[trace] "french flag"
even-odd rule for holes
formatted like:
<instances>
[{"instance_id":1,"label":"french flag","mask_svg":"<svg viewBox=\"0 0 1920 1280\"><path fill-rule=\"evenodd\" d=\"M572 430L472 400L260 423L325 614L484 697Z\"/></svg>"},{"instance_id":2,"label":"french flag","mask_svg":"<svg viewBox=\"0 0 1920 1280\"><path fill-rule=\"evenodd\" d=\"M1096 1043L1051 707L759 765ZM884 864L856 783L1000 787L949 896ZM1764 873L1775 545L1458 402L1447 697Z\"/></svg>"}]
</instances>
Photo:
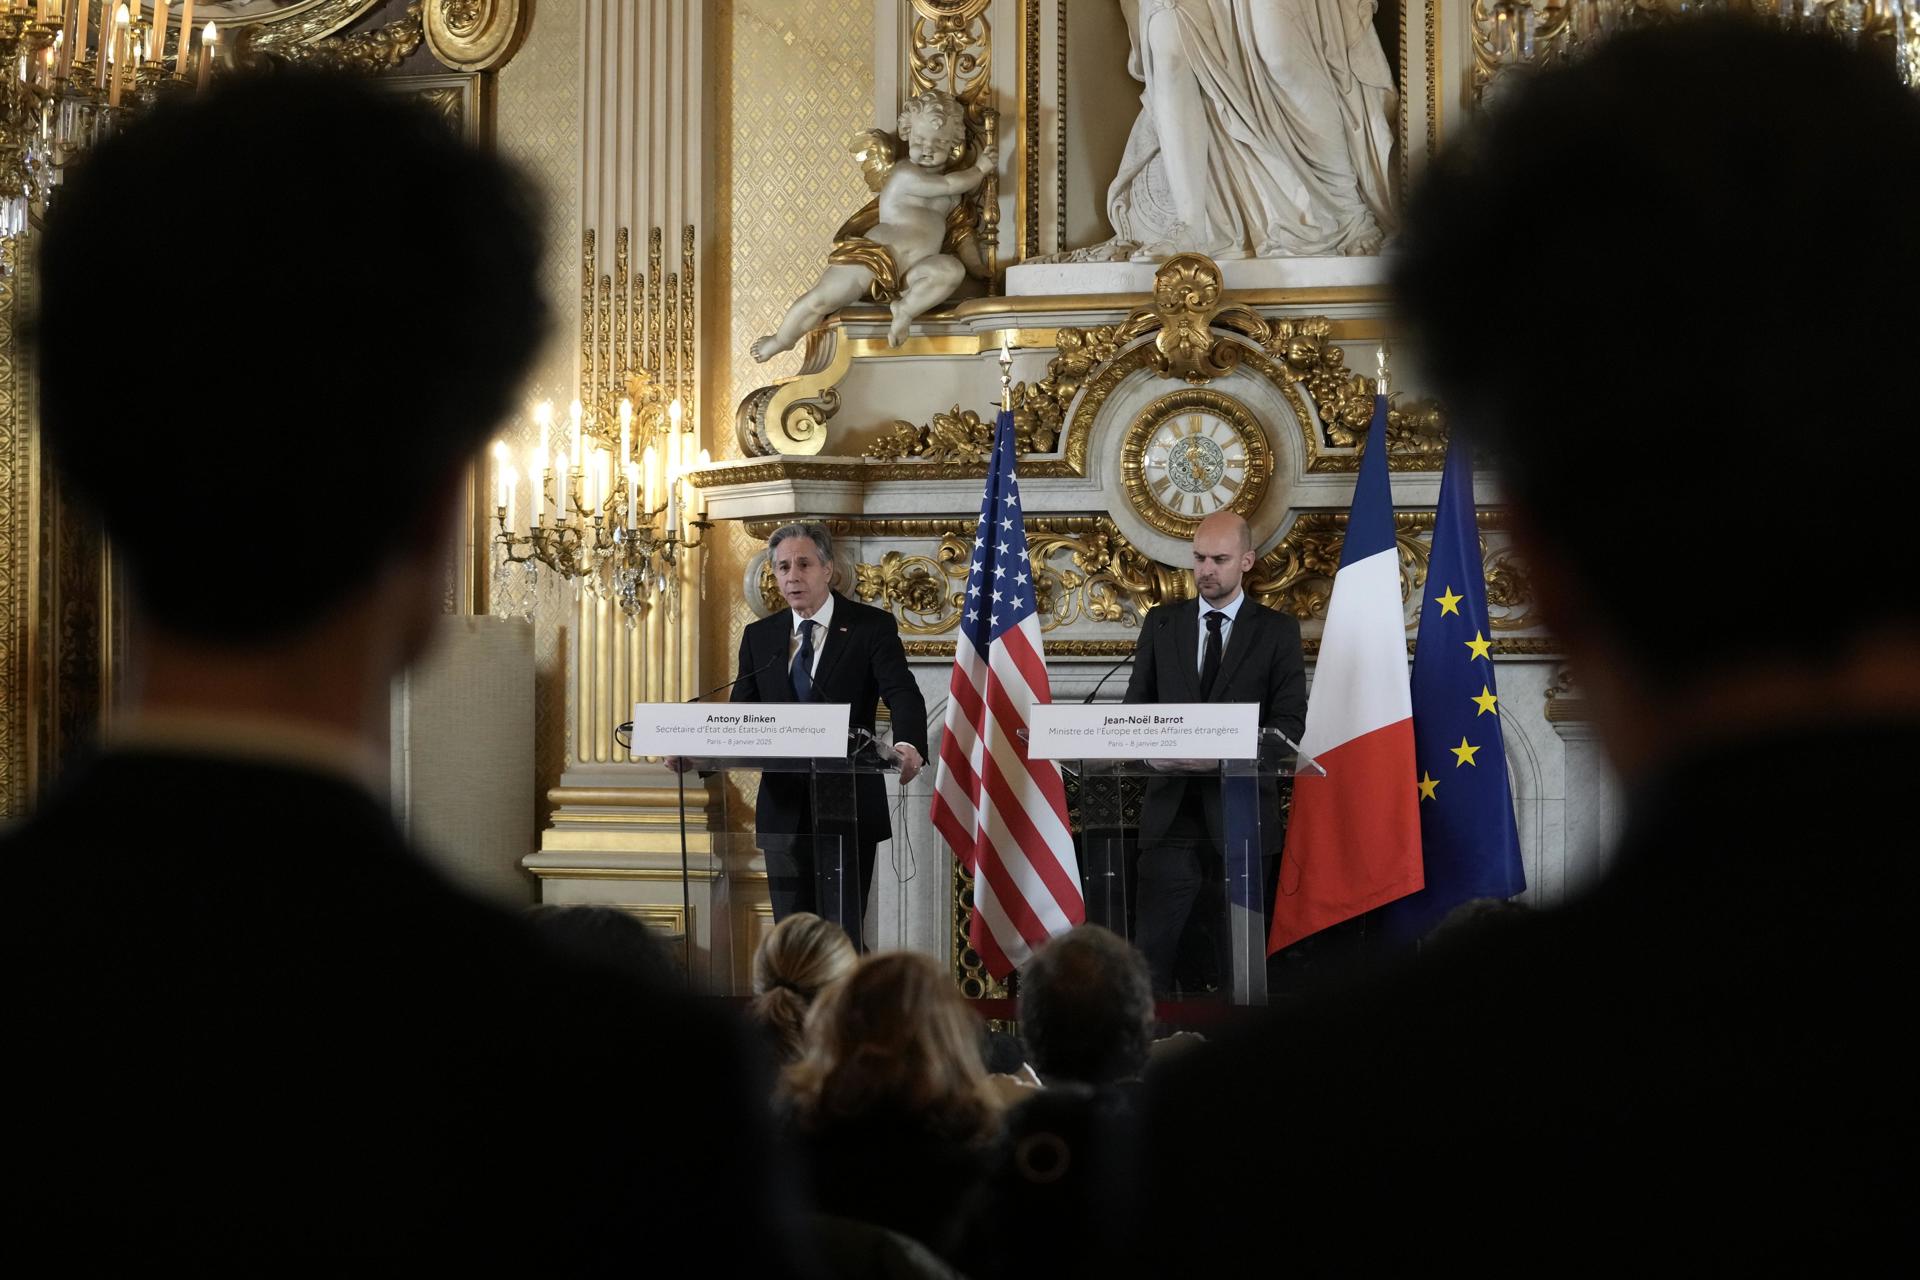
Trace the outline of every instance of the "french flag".
<instances>
[{"instance_id":1,"label":"french flag","mask_svg":"<svg viewBox=\"0 0 1920 1280\"><path fill-rule=\"evenodd\" d=\"M1386 398L1380 393L1375 405L1312 685L1301 748L1324 768L1325 776L1297 776L1269 938L1269 953L1424 887L1415 749L1402 594L1385 445Z\"/></svg>"}]
</instances>

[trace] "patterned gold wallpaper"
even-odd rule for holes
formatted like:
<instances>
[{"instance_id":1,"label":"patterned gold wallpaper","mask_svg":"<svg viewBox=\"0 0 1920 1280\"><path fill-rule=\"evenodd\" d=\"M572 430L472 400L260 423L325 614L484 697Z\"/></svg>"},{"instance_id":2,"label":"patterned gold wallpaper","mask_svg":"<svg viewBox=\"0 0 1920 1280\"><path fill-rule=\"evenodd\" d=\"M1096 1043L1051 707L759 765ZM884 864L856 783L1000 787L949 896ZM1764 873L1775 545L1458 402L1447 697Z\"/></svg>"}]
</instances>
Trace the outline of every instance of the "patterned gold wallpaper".
<instances>
[{"instance_id":1,"label":"patterned gold wallpaper","mask_svg":"<svg viewBox=\"0 0 1920 1280\"><path fill-rule=\"evenodd\" d=\"M496 99L496 137L500 151L522 166L542 187L547 200L547 242L541 271L555 325L526 386L526 409L543 399L553 401L562 417L574 394L581 211L580 65L582 21L580 0L539 0L522 48L499 74ZM563 625L569 614L554 596L536 612L536 762L541 821L547 818L546 791L557 783L567 758L566 631ZM527 412L509 423L504 436L520 458L538 439Z\"/></svg>"},{"instance_id":2,"label":"patterned gold wallpaper","mask_svg":"<svg viewBox=\"0 0 1920 1280\"><path fill-rule=\"evenodd\" d=\"M810 287L820 271L834 231L866 198L866 190L844 144L854 133L872 126L872 0L724 0L716 6L715 55L717 169L713 247L716 269L709 311L723 327L709 403L730 412L752 388L795 372L799 362L794 352L757 366L747 352L752 339L771 330L793 298ZM727 430L716 455L739 455Z\"/></svg>"},{"instance_id":3,"label":"patterned gold wallpaper","mask_svg":"<svg viewBox=\"0 0 1920 1280\"><path fill-rule=\"evenodd\" d=\"M821 268L834 231L867 198L864 184L844 145L853 134L874 125L873 108L873 0L721 0L712 8L716 173L711 279L702 302L711 325L707 350L717 353L705 376L715 457L739 457L732 411L750 390L798 370L796 352L756 365L747 350L753 339L773 329L790 301L811 286ZM741 629L752 616L742 601L741 576L756 545L737 529L715 529L706 564L703 670L730 673Z\"/></svg>"}]
</instances>

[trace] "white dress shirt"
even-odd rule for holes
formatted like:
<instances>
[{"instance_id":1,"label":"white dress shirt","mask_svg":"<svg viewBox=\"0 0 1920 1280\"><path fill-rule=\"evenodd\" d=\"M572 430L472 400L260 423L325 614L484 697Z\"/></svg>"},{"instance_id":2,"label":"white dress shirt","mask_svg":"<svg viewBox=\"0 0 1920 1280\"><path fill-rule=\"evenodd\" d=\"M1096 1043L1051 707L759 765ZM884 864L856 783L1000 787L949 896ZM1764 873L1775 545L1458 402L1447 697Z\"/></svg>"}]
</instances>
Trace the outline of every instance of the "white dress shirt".
<instances>
[{"instance_id":1,"label":"white dress shirt","mask_svg":"<svg viewBox=\"0 0 1920 1280\"><path fill-rule=\"evenodd\" d=\"M816 676L827 639L835 602L834 596L830 593L825 602L810 619L803 619L790 610L791 629L787 670L791 672L794 659L797 655L802 644L801 625L803 621L811 621L817 624L812 631L813 661L809 674Z\"/></svg>"},{"instance_id":2,"label":"white dress shirt","mask_svg":"<svg viewBox=\"0 0 1920 1280\"><path fill-rule=\"evenodd\" d=\"M1205 656L1208 632L1207 614L1211 611L1217 609L1226 615L1220 626L1222 659L1230 642L1231 631L1238 612L1246 597L1243 589L1237 592L1233 600L1223 605L1212 605L1203 598L1199 599L1198 628L1197 673L1204 670Z\"/></svg>"}]
</instances>

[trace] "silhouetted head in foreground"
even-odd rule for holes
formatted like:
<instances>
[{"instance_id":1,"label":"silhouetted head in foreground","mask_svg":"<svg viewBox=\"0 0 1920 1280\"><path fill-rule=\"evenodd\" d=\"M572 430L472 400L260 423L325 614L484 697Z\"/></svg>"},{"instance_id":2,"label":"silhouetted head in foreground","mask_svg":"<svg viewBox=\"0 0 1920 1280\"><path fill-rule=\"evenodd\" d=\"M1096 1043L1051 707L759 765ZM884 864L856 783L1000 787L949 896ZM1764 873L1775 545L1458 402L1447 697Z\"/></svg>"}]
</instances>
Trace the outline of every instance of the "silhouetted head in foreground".
<instances>
[{"instance_id":1,"label":"silhouetted head in foreground","mask_svg":"<svg viewBox=\"0 0 1920 1280\"><path fill-rule=\"evenodd\" d=\"M168 105L86 156L55 197L42 243L36 341L43 429L69 484L98 509L126 565L146 619L170 635L236 646L274 643L321 621L392 563L443 541L463 466L503 414L547 324L535 274L541 247L536 198L502 162L465 143L425 109L346 77L297 74L238 79L199 99Z\"/></svg>"},{"instance_id":2,"label":"silhouetted head in foreground","mask_svg":"<svg viewBox=\"0 0 1920 1280\"><path fill-rule=\"evenodd\" d=\"M1549 622L1562 639L1616 762L1629 773L1690 741L1765 724L1920 706L1920 597L1899 587L1905 486L1920 455L1903 384L1920 329L1920 100L1879 59L1826 38L1728 17L1677 22L1619 35L1579 62L1520 84L1431 166L1411 198L1395 289L1433 387L1501 475ZM1852 513L1844 528L1829 527L1836 503ZM1806 476L1823 475L1827 494L1808 494Z\"/></svg>"}]
</instances>

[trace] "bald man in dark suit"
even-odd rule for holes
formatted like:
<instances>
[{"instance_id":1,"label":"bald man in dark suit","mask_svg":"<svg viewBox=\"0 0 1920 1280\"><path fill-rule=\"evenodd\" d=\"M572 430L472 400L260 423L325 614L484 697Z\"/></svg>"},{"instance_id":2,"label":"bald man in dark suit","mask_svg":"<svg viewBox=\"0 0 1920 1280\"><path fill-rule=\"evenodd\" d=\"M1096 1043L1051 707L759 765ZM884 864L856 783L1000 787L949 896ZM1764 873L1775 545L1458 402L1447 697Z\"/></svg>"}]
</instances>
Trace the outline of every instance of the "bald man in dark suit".
<instances>
[{"instance_id":1,"label":"bald man in dark suit","mask_svg":"<svg viewBox=\"0 0 1920 1280\"><path fill-rule=\"evenodd\" d=\"M1143 624L1125 701L1129 703L1179 702L1259 703L1261 723L1297 741L1303 729L1306 705L1304 666L1298 623L1291 617L1253 602L1241 584L1254 562L1250 528L1240 515L1222 511L1202 521L1193 538L1193 562L1199 598L1161 606ZM1189 924L1200 924L1195 908L1216 915L1214 902L1202 902L1202 890L1220 879L1224 837L1220 784L1215 778L1156 777L1147 787L1140 826L1135 940L1148 957L1157 993L1173 991L1175 959ZM1277 854L1282 833L1277 782L1266 781L1258 788L1263 868Z\"/></svg>"}]
</instances>

